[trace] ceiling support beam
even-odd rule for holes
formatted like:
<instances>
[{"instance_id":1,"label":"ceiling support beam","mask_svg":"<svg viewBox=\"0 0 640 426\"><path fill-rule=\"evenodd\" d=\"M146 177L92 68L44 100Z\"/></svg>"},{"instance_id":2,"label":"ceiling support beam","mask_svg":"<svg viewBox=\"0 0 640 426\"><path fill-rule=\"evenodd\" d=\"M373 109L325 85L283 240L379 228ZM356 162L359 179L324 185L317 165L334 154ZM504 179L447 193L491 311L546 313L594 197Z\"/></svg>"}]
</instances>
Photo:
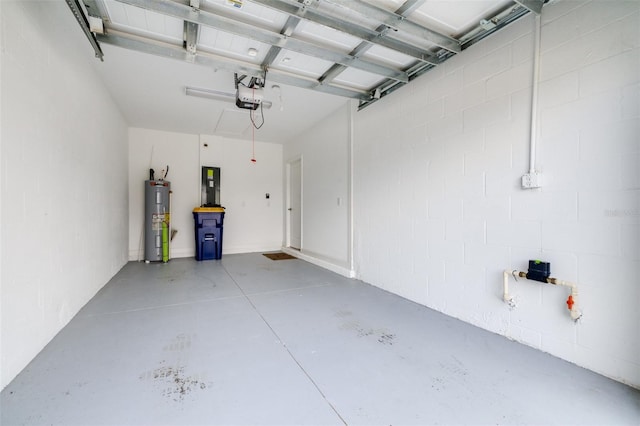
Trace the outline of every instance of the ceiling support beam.
<instances>
[{"instance_id":1,"label":"ceiling support beam","mask_svg":"<svg viewBox=\"0 0 640 426\"><path fill-rule=\"evenodd\" d=\"M171 44L116 31L111 29L108 35L96 35L99 42L139 52L188 62L210 67L215 69L261 77L266 79L264 71L260 65L219 56L199 51L191 59L189 53L181 46ZM270 70L268 78L271 81L339 96L364 101L370 98L369 94L364 92L333 85L318 85L317 80L298 77L290 73L277 70Z\"/></svg>"},{"instance_id":2,"label":"ceiling support beam","mask_svg":"<svg viewBox=\"0 0 640 426\"><path fill-rule=\"evenodd\" d=\"M331 68L322 75L319 80L322 84L330 82L346 69L345 66L338 64L334 64ZM410 14L413 10L423 4L425 0L407 0L396 12L397 14L402 16ZM355 48L350 53L350 55L359 56L363 54L373 46L369 41L363 41ZM389 30L389 27L385 25L379 25L375 31L382 36ZM436 64L433 62L428 62L432 65Z\"/></svg>"},{"instance_id":3,"label":"ceiling support beam","mask_svg":"<svg viewBox=\"0 0 640 426\"><path fill-rule=\"evenodd\" d=\"M461 49L460 45L456 39L447 36L408 20L404 16L386 10L360 0L326 0L332 3L344 7L371 19L381 22L394 29L401 30L418 37L426 40L440 47L455 53L459 53Z\"/></svg>"},{"instance_id":4,"label":"ceiling support beam","mask_svg":"<svg viewBox=\"0 0 640 426\"><path fill-rule=\"evenodd\" d=\"M545 1L546 0L514 0L514 1L527 9L532 12L538 15L541 14L542 8Z\"/></svg>"},{"instance_id":5,"label":"ceiling support beam","mask_svg":"<svg viewBox=\"0 0 640 426\"><path fill-rule=\"evenodd\" d=\"M98 57L102 62L104 55L94 34L90 30L89 24L85 15L78 0L66 0L67 5L68 5L75 17L77 21L94 50L96 59Z\"/></svg>"},{"instance_id":6,"label":"ceiling support beam","mask_svg":"<svg viewBox=\"0 0 640 426\"><path fill-rule=\"evenodd\" d=\"M117 0L120 2L174 17L186 21L215 28L219 30L284 48L331 62L337 63L403 82L409 81L406 73L387 66L364 60L316 45L312 43L286 36L251 25L236 21L202 10L194 9L189 6L169 0Z\"/></svg>"},{"instance_id":7,"label":"ceiling support beam","mask_svg":"<svg viewBox=\"0 0 640 426\"><path fill-rule=\"evenodd\" d=\"M403 5L394 12L397 14L403 16L407 16L420 7L424 4L426 0L406 0Z\"/></svg>"},{"instance_id":8,"label":"ceiling support beam","mask_svg":"<svg viewBox=\"0 0 640 426\"><path fill-rule=\"evenodd\" d=\"M460 37L460 43L463 50L467 48L508 25L530 12L529 8L526 8L514 0L514 3L504 9L490 20L496 24L493 28L488 30L480 25ZM376 102L381 98L392 93L406 84L390 80L385 80L376 87L372 89L371 93L379 94L379 96L373 96L368 100L360 101L358 108L360 110ZM434 67L428 64L417 64L407 70L410 80L412 80L434 68ZM442 57L443 62L456 55L453 52L449 52Z\"/></svg>"},{"instance_id":9,"label":"ceiling support beam","mask_svg":"<svg viewBox=\"0 0 640 426\"><path fill-rule=\"evenodd\" d=\"M262 63L264 69L268 69L275 61L275 60L282 49L282 47L278 46L271 46ZM280 33L282 35L287 36L287 37L291 35L299 23L300 22L300 18L293 16L288 16L287 20Z\"/></svg>"},{"instance_id":10,"label":"ceiling support beam","mask_svg":"<svg viewBox=\"0 0 640 426\"><path fill-rule=\"evenodd\" d=\"M318 9L312 9L302 4L285 0L250 0L253 2L290 15L300 17L304 19L336 30L371 43L391 49L425 62L435 64L439 63L438 57L433 53L419 46L414 45L387 36L385 32L364 27L331 15ZM425 0L411 0L411 3L421 3Z\"/></svg>"}]
</instances>

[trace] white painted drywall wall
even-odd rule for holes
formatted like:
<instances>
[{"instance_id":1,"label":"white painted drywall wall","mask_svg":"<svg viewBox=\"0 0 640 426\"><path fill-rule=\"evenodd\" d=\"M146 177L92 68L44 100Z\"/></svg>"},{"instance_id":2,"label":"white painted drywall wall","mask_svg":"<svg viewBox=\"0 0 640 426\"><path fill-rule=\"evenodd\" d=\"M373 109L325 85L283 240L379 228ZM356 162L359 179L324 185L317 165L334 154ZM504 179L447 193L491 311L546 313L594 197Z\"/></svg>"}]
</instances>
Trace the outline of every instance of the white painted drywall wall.
<instances>
[{"instance_id":1,"label":"white painted drywall wall","mask_svg":"<svg viewBox=\"0 0 640 426\"><path fill-rule=\"evenodd\" d=\"M285 164L298 158L303 158L303 221L303 242L302 253L325 260L343 268L349 268L349 226L350 134L351 106L348 102L319 123L289 141L284 147Z\"/></svg>"},{"instance_id":2,"label":"white painted drywall wall","mask_svg":"<svg viewBox=\"0 0 640 426\"><path fill-rule=\"evenodd\" d=\"M80 309L126 262L128 224L127 175L127 125L93 68L94 53L64 2L4 1L0 5L2 12L1 82L2 124L2 186L1 241L2 263L0 297L1 301L1 388L5 387Z\"/></svg>"},{"instance_id":3,"label":"white painted drywall wall","mask_svg":"<svg viewBox=\"0 0 640 426\"><path fill-rule=\"evenodd\" d=\"M251 142L213 136L195 135L134 128L129 131L129 180L130 208L129 260L144 260L144 245L141 241L144 216L144 180L148 179L150 161L158 178L161 169L168 165L170 169L167 178L171 183L172 193L172 228L179 230L171 244L171 254L174 258L195 256L193 208L200 205L201 164L221 168L221 202L226 209L223 236L223 254L240 253L280 249L282 240L282 145L256 142L255 146L257 162L251 163ZM271 194L269 199L264 198L266 193Z\"/></svg>"},{"instance_id":4,"label":"white painted drywall wall","mask_svg":"<svg viewBox=\"0 0 640 426\"><path fill-rule=\"evenodd\" d=\"M486 329L499 333L626 383L640 387L640 310L636 309L640 298L640 180L639 176L640 134L640 1L563 1L544 6L543 14L538 162L545 184L540 190L522 190L518 180L528 170L533 41L533 18L529 16L476 45L388 97L354 115L355 264L360 279ZM576 326L570 319L565 303L568 293L564 288L521 281L511 286L520 304L511 312L501 299L503 268L526 269L529 258L550 261L553 276L578 283L584 320Z\"/></svg>"},{"instance_id":5,"label":"white painted drywall wall","mask_svg":"<svg viewBox=\"0 0 640 426\"><path fill-rule=\"evenodd\" d=\"M201 166L221 167L221 203L225 208L223 243L223 253L241 253L279 250L282 244L283 224L283 198L282 179L283 149L281 144L255 142L255 163L251 162L252 154L252 142L216 136L201 135L200 144L200 162ZM266 199L267 192L271 198Z\"/></svg>"}]
</instances>

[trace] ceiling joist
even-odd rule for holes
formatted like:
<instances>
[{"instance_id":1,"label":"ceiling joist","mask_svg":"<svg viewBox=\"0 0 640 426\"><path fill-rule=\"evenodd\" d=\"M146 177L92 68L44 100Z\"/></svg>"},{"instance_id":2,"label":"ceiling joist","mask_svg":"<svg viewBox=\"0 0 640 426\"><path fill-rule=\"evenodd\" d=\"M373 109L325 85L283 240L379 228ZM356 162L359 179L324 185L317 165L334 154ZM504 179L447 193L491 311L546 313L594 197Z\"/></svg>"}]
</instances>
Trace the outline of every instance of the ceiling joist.
<instances>
[{"instance_id":1,"label":"ceiling joist","mask_svg":"<svg viewBox=\"0 0 640 426\"><path fill-rule=\"evenodd\" d=\"M191 59L188 53L184 48L164 42L146 39L129 34L112 31L110 35L96 35L99 42L143 53L190 62L209 67L214 69L240 73L267 78L261 66L248 62L234 60L199 51ZM295 75L277 70L271 70L268 76L269 81L280 83L303 88L312 89L322 92L343 97L357 99L362 101L370 98L367 93L346 88L335 85L318 85L315 79L305 79Z\"/></svg>"},{"instance_id":2,"label":"ceiling joist","mask_svg":"<svg viewBox=\"0 0 640 426\"><path fill-rule=\"evenodd\" d=\"M235 4L247 9L241 13L236 7L226 7L223 2L207 2L202 0L82 0L89 16L102 19L105 33L95 34L88 31L84 11L79 5L79 0L66 0L97 52L101 53L99 43L105 43L133 50L204 65L217 69L265 78L268 71L270 81L286 84L359 100L361 109L402 87L475 43L530 12L539 14L546 0L494 0L502 10L490 16L481 15L476 27L456 39L411 20L412 14L427 4L427 0L406 0L394 11L386 10L369 0L244 0ZM138 25L121 18L115 22L111 21L107 1L134 7L183 21L182 47L161 33L155 34ZM214 54L209 47L200 45L199 36L204 27L211 28L228 37L237 37L241 44L251 40L268 45L269 49L260 63L236 59L240 55ZM342 47L331 47L341 44L339 36L332 42L312 41L297 29L303 20L345 34ZM275 62L287 51L298 53L302 62L306 57L319 59L332 64L324 69L316 64L314 71L306 71L303 62L289 68ZM385 63L370 59L369 50L377 45L400 55ZM256 23L262 12L268 20L273 14L281 27L277 30ZM349 69L358 70L341 78L337 78ZM358 78L375 83L357 82ZM353 37L360 41L357 45L353 45ZM489 20L493 25L490 29L486 24Z\"/></svg>"},{"instance_id":3,"label":"ceiling joist","mask_svg":"<svg viewBox=\"0 0 640 426\"><path fill-rule=\"evenodd\" d=\"M366 17L380 22L396 30L405 32L427 41L435 45L455 53L461 52L461 48L459 42L455 39L439 33L409 20L403 15L380 8L372 4L359 0L327 0L327 1L358 13Z\"/></svg>"},{"instance_id":4,"label":"ceiling joist","mask_svg":"<svg viewBox=\"0 0 640 426\"><path fill-rule=\"evenodd\" d=\"M347 68L340 64L334 64L328 71L323 74L319 80L322 83L328 83L334 79ZM426 0L407 0L396 12L398 15L405 16L405 14L409 14ZM369 39L360 43L351 53L351 55L358 56L362 55L374 45ZM390 29L385 25L381 25L376 28L376 32L382 36ZM422 58L417 58L433 66L441 60L433 61L426 61ZM376 95L380 95L381 91L373 91L374 95L371 99L376 99Z\"/></svg>"},{"instance_id":5,"label":"ceiling joist","mask_svg":"<svg viewBox=\"0 0 640 426\"><path fill-rule=\"evenodd\" d=\"M351 67L392 79L408 83L408 76L403 72L390 67L350 56L328 48L319 46L313 43L260 28L254 25L231 19L200 9L195 8L169 0L118 0L119 2L151 11L156 12L186 21L220 30L228 33L246 37L268 44L273 45L306 55Z\"/></svg>"},{"instance_id":6,"label":"ceiling joist","mask_svg":"<svg viewBox=\"0 0 640 426\"><path fill-rule=\"evenodd\" d=\"M425 62L435 64L440 63L437 55L430 51L415 45L389 37L386 33L389 28L386 26L373 30L339 18L322 11L317 8L313 9L300 3L283 0L253 0L251 1L293 16L302 17L306 20L331 28L373 44L379 45Z\"/></svg>"}]
</instances>

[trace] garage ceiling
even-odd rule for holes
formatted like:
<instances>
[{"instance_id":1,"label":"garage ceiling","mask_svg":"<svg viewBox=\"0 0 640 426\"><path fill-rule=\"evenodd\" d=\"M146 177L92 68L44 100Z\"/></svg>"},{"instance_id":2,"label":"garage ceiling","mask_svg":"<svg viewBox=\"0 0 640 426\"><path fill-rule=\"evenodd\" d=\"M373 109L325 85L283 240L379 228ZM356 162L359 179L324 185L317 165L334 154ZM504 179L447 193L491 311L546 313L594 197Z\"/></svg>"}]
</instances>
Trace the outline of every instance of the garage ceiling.
<instances>
[{"instance_id":1,"label":"garage ceiling","mask_svg":"<svg viewBox=\"0 0 640 426\"><path fill-rule=\"evenodd\" d=\"M131 125L144 127L161 101L168 110L181 105L180 112L164 118L161 122L188 122L196 117L202 121L206 115L207 126L196 125L167 129L191 133L209 133L245 137L249 134L250 122L238 118L249 113L235 107L235 74L245 77L243 84L255 77L258 85L264 85L265 98L272 107L253 118L260 122L262 115L280 139L297 133L349 99L356 99L360 109L370 105L444 62L478 41L530 12L539 13L545 0L183 0L81 0L66 0L102 62L97 67ZM179 87L181 101L161 94ZM186 95L188 87L191 94L207 99L195 99ZM267 131L260 139L271 139Z\"/></svg>"}]
</instances>

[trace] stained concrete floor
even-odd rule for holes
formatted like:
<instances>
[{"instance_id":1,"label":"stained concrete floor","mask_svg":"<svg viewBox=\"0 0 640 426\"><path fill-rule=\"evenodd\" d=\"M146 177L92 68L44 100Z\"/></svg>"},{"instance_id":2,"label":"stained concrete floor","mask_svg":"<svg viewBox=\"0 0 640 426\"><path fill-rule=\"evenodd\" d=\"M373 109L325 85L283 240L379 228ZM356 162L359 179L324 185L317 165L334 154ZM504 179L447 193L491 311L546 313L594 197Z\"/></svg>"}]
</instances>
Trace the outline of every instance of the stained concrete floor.
<instances>
[{"instance_id":1,"label":"stained concrete floor","mask_svg":"<svg viewBox=\"0 0 640 426\"><path fill-rule=\"evenodd\" d=\"M448 317L355 280L347 279L300 260L273 261L259 254L225 255L221 261L196 262L190 259L175 259L166 264L129 263L113 278L0 395L1 424L93 425L200 424L341 425L462 424L639 424L640 420L640 392L571 364Z\"/></svg>"}]
</instances>

